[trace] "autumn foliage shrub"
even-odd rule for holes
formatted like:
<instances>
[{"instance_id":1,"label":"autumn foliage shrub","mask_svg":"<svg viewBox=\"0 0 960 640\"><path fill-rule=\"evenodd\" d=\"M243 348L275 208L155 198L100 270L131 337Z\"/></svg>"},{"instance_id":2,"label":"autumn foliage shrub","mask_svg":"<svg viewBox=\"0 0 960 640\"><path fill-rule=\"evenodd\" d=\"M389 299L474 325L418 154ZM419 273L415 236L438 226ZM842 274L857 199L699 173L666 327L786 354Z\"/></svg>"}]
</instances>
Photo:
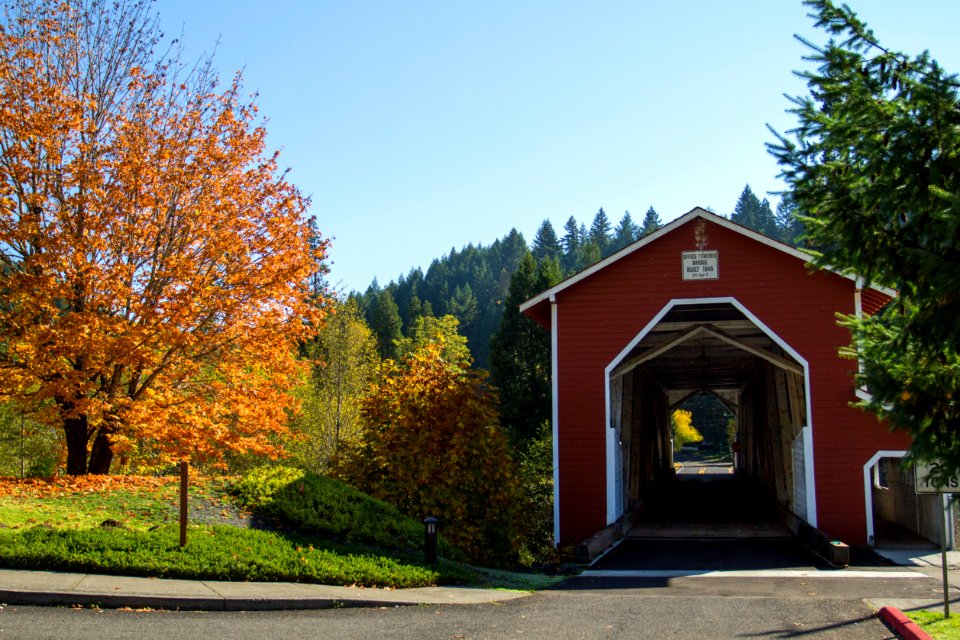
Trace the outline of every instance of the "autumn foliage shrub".
<instances>
[{"instance_id":1,"label":"autumn foliage shrub","mask_svg":"<svg viewBox=\"0 0 960 640\"><path fill-rule=\"evenodd\" d=\"M362 410L364 424L359 442L348 447L337 460L336 472L355 487L392 504L417 520L430 515L440 519L441 535L465 552L471 560L488 564L514 563L519 546L518 525L519 483L507 439L498 422L495 396L486 385L484 375L463 367L464 363L445 360L442 343L431 343L409 355L401 365L389 360L382 363L380 376L367 395Z\"/></svg>"},{"instance_id":2,"label":"autumn foliage shrub","mask_svg":"<svg viewBox=\"0 0 960 640\"><path fill-rule=\"evenodd\" d=\"M671 423L673 432L675 447L678 450L687 444L696 444L703 441L703 435L692 425L692 412L678 408L671 416Z\"/></svg>"}]
</instances>

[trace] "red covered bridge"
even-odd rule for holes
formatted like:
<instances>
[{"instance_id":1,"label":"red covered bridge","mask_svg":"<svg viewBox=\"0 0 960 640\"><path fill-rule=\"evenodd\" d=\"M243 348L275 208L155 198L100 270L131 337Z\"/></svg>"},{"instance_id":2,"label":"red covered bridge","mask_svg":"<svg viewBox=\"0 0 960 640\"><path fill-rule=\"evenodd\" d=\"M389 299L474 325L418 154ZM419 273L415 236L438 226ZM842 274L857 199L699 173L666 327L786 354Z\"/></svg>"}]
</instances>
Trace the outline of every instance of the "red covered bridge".
<instances>
[{"instance_id":1,"label":"red covered bridge","mask_svg":"<svg viewBox=\"0 0 960 640\"><path fill-rule=\"evenodd\" d=\"M736 417L736 473L752 478L790 514L852 545L874 544L875 523L884 520L909 526L919 512L936 506L917 503L896 465L910 441L850 405L858 398L852 376L857 361L840 358L837 350L849 344L849 332L837 324L837 314L873 313L888 301L895 292L866 285L856 277L808 268L810 255L699 208L523 304L521 310L552 333L555 536L557 543L577 542L616 521L675 468L669 414L693 394L706 392L720 399ZM914 514L905 513L905 504L913 503Z\"/></svg>"}]
</instances>

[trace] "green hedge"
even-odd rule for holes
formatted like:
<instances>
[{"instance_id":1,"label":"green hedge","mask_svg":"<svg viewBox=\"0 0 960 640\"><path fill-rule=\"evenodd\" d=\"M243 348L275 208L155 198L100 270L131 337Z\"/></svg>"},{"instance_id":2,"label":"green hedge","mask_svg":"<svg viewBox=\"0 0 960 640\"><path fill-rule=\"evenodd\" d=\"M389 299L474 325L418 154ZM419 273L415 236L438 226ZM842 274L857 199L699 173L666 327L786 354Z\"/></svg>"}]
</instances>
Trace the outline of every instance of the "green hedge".
<instances>
[{"instance_id":1,"label":"green hedge","mask_svg":"<svg viewBox=\"0 0 960 640\"><path fill-rule=\"evenodd\" d=\"M262 467L249 472L234 485L234 493L242 506L292 528L309 534L327 536L344 543L365 545L385 549L421 553L424 539L423 524L403 514L391 505L356 490L340 481L306 471L284 467ZM445 557L455 559L461 555L441 539L440 553Z\"/></svg>"},{"instance_id":2,"label":"green hedge","mask_svg":"<svg viewBox=\"0 0 960 640\"><path fill-rule=\"evenodd\" d=\"M122 575L241 581L284 581L342 585L412 587L436 584L440 579L439 574L427 568L372 554L343 554L330 549L314 548L299 541L276 533L220 525L191 527L186 548L179 548L179 529L177 525L167 525L149 532L136 532L122 529L104 528L77 530L60 530L43 527L14 530L0 530L0 565L13 568L60 570L82 572L103 572Z\"/></svg>"}]
</instances>

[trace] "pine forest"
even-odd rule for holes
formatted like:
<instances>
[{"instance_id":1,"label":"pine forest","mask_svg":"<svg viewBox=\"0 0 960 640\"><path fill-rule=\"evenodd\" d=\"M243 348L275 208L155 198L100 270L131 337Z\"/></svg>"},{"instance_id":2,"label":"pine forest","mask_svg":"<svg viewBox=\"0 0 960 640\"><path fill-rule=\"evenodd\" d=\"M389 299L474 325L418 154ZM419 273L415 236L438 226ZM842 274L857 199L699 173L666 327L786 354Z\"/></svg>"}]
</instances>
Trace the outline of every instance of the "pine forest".
<instances>
[{"instance_id":1,"label":"pine forest","mask_svg":"<svg viewBox=\"0 0 960 640\"><path fill-rule=\"evenodd\" d=\"M537 265L552 261L550 276L537 287L532 280L510 303L516 304L603 259L661 227L663 222L652 205L638 221L627 210L616 225L602 207L598 210L588 226L571 215L559 229L548 218L541 223L530 244L515 228L488 246L470 244L459 250L452 248L448 254L434 260L425 271L418 267L383 286L375 281L362 293L352 293L379 342L380 356L397 358L401 339L410 333L422 316L453 316L458 320L460 333L465 337L476 368L491 368L491 340L504 317L511 281L528 254ZM802 231L789 197L782 198L775 212L766 198L761 200L747 184L728 216L732 221L789 244L797 245Z\"/></svg>"}]
</instances>

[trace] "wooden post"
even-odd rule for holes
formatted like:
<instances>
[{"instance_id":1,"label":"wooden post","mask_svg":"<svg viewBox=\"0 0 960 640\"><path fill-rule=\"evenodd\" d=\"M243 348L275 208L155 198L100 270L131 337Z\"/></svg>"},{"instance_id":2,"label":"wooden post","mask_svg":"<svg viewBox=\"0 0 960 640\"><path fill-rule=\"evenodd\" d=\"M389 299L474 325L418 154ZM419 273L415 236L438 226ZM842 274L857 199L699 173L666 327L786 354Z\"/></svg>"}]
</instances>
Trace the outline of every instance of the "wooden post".
<instances>
[{"instance_id":1,"label":"wooden post","mask_svg":"<svg viewBox=\"0 0 960 640\"><path fill-rule=\"evenodd\" d=\"M180 466L180 508L179 512L180 534L180 538L179 543L181 548L185 547L187 540L188 499L189 471L189 463L186 461L181 461Z\"/></svg>"},{"instance_id":2,"label":"wooden post","mask_svg":"<svg viewBox=\"0 0 960 640\"><path fill-rule=\"evenodd\" d=\"M947 554L948 526L952 526L949 517L950 513L949 506L949 494L944 494L940 496L943 513L941 519L941 557L944 607L944 618L950 618L950 601L948 571Z\"/></svg>"}]
</instances>

